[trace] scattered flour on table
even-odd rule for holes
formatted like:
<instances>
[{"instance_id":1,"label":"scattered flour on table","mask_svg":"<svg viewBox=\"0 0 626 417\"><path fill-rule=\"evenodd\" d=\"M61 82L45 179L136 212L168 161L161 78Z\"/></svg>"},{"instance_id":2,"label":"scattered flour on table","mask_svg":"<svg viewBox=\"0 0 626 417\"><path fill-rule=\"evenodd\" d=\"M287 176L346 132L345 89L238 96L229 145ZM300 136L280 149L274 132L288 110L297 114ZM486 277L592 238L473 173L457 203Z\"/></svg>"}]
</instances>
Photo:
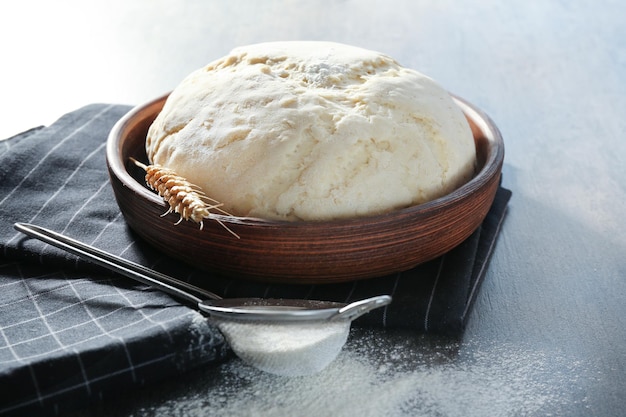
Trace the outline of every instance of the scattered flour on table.
<instances>
[{"instance_id":1,"label":"scattered flour on table","mask_svg":"<svg viewBox=\"0 0 626 417\"><path fill-rule=\"evenodd\" d=\"M142 408L135 416L167 415L172 416L307 416L322 415L345 416L499 416L553 415L564 407L585 407L585 394L575 380L582 379L586 368L581 363L554 352L531 351L519 346L474 347L450 342L422 347L420 341L392 340L382 334L370 333L351 340L336 360L320 373L304 377L281 377L259 371L236 359L209 370L183 391L179 391L150 408Z\"/></svg>"},{"instance_id":2,"label":"scattered flour on table","mask_svg":"<svg viewBox=\"0 0 626 417\"><path fill-rule=\"evenodd\" d=\"M224 337L217 329L208 322L207 318L198 312L194 311L190 311L190 322L188 327L189 337L189 344L186 352L180 352L179 359L177 366L182 369L187 367L188 361L192 358L196 359L199 363L215 360L228 354L228 348Z\"/></svg>"}]
</instances>

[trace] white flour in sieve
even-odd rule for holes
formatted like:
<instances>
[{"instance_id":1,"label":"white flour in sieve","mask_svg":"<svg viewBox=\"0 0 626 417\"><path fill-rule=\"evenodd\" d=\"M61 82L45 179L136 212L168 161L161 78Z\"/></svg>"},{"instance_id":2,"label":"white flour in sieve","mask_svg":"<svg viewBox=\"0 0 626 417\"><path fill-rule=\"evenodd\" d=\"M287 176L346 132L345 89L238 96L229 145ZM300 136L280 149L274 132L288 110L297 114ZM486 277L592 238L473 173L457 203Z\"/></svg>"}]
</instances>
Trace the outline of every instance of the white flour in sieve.
<instances>
[{"instance_id":1,"label":"white flour in sieve","mask_svg":"<svg viewBox=\"0 0 626 417\"><path fill-rule=\"evenodd\" d=\"M239 358L259 369L278 375L289 376L309 375L320 371L336 358L346 341L350 330L350 321L345 320L325 322L318 322L291 324L273 324L257 322L226 321L221 319L215 323L226 337L230 346Z\"/></svg>"}]
</instances>

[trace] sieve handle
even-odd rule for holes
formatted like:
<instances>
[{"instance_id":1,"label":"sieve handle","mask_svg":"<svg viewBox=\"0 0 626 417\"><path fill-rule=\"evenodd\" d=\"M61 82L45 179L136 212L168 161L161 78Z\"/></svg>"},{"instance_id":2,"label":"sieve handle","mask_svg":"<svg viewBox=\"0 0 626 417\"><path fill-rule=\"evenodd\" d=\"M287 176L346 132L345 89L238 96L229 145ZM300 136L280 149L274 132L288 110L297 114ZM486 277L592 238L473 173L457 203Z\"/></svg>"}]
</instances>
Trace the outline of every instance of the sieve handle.
<instances>
[{"instance_id":1,"label":"sieve handle","mask_svg":"<svg viewBox=\"0 0 626 417\"><path fill-rule=\"evenodd\" d=\"M194 293L203 296L201 297L217 300L222 298L213 293L151 269L141 265L106 252L66 236L42 227L25 223L15 223L13 228L27 235L73 254L87 261L91 262L132 279L160 290L191 304L197 309L199 303L204 299L197 297Z\"/></svg>"}]
</instances>

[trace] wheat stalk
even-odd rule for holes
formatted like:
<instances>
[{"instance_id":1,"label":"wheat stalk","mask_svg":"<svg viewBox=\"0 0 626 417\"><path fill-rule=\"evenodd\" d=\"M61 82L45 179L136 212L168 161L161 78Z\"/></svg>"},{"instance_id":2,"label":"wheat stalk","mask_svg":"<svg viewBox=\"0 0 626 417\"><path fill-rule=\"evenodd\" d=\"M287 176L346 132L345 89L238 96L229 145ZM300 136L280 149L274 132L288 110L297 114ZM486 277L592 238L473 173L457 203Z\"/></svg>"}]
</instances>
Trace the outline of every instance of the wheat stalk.
<instances>
[{"instance_id":1,"label":"wheat stalk","mask_svg":"<svg viewBox=\"0 0 626 417\"><path fill-rule=\"evenodd\" d=\"M240 237L216 217L212 217L211 210L215 210L230 216L231 214L220 208L223 204L205 195L201 188L191 183L184 178L178 175L172 170L156 164L152 165L147 165L140 162L133 158L130 158L133 163L145 171L145 180L149 188L153 190L167 202L169 206L168 210L161 217L173 212L179 214L181 218L174 224L178 224L184 220L190 220L200 225L200 230L203 230L203 219L210 218L217 222L235 237L240 238Z\"/></svg>"}]
</instances>

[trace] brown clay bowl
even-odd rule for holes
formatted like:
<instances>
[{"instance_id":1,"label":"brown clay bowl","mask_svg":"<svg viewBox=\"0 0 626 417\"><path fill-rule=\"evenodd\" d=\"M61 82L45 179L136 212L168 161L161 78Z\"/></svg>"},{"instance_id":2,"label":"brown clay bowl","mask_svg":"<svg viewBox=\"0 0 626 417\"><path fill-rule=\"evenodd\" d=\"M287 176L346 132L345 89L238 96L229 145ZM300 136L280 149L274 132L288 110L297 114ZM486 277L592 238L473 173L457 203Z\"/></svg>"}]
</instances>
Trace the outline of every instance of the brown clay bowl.
<instances>
[{"instance_id":1,"label":"brown clay bowl","mask_svg":"<svg viewBox=\"0 0 626 417\"><path fill-rule=\"evenodd\" d=\"M478 170L474 178L448 195L426 203L380 215L355 219L313 222L286 222L237 217L220 217L241 239L236 238L214 221L206 218L202 231L196 223L184 221L177 225L178 215L172 214L161 217L167 210L166 203L144 185L143 172L128 161L130 157L146 162L145 141L148 128L162 108L167 95L133 109L118 122L110 133L107 146L107 162L111 181L118 204L129 226L147 242L166 254L202 269L236 277L268 282L305 283L335 283L381 276L405 270L444 254L468 238L484 219L492 203L499 184L504 155L504 146L500 132L489 117L469 103L459 98L454 99L467 117L474 135L478 158Z\"/></svg>"}]
</instances>

